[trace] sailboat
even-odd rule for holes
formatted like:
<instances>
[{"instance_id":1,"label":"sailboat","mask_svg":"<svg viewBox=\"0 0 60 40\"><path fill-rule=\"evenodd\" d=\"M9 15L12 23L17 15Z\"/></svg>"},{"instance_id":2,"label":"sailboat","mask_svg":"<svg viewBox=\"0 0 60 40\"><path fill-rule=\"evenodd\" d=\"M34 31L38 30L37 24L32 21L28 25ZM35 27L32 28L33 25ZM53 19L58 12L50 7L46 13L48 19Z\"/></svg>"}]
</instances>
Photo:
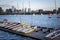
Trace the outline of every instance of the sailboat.
<instances>
[{"instance_id":1,"label":"sailboat","mask_svg":"<svg viewBox=\"0 0 60 40\"><path fill-rule=\"evenodd\" d=\"M49 18L51 18L51 14L49 12L48 14Z\"/></svg>"}]
</instances>

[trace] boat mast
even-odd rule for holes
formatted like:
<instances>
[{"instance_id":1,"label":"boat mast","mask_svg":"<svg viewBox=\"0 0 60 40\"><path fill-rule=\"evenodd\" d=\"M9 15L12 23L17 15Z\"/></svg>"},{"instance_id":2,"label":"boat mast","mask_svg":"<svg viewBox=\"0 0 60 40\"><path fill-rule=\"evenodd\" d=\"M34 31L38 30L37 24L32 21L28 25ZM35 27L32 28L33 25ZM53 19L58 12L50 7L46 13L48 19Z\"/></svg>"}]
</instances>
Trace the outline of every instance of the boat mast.
<instances>
[{"instance_id":1,"label":"boat mast","mask_svg":"<svg viewBox=\"0 0 60 40\"><path fill-rule=\"evenodd\" d=\"M56 0L54 0L55 2L55 10L56 10L55 14L57 14L57 6ZM57 24L58 20L56 19L56 24L55 31L57 28ZM57 19L57 15L56 16Z\"/></svg>"},{"instance_id":2,"label":"boat mast","mask_svg":"<svg viewBox=\"0 0 60 40\"><path fill-rule=\"evenodd\" d=\"M19 9L18 0L17 1L17 8L19 11ZM20 17L20 24L21 22L21 15ZM18 10L18 15L19 13L19 12Z\"/></svg>"},{"instance_id":3,"label":"boat mast","mask_svg":"<svg viewBox=\"0 0 60 40\"><path fill-rule=\"evenodd\" d=\"M30 7L30 0L29 1L29 9Z\"/></svg>"},{"instance_id":4,"label":"boat mast","mask_svg":"<svg viewBox=\"0 0 60 40\"><path fill-rule=\"evenodd\" d=\"M22 11L25 15L24 8L24 0L22 0Z\"/></svg>"},{"instance_id":5,"label":"boat mast","mask_svg":"<svg viewBox=\"0 0 60 40\"><path fill-rule=\"evenodd\" d=\"M18 0L17 1L17 9L19 9ZM18 13L19 13L19 12L18 11Z\"/></svg>"},{"instance_id":6,"label":"boat mast","mask_svg":"<svg viewBox=\"0 0 60 40\"><path fill-rule=\"evenodd\" d=\"M55 6L56 12L55 12L57 15L57 7L56 0L55 1Z\"/></svg>"},{"instance_id":7,"label":"boat mast","mask_svg":"<svg viewBox=\"0 0 60 40\"><path fill-rule=\"evenodd\" d=\"M31 16L31 26L32 24L32 16L30 10L31 5L30 4L30 0L29 1L29 5L28 12Z\"/></svg>"}]
</instances>

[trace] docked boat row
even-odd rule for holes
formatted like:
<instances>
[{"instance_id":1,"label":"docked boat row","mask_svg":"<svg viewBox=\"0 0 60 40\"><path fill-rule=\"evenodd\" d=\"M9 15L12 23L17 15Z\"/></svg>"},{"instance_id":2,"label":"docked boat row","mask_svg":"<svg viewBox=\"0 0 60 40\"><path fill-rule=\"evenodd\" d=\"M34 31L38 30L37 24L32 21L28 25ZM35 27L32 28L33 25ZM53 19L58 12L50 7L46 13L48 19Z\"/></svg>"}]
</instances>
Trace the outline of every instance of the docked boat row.
<instances>
[{"instance_id":1,"label":"docked boat row","mask_svg":"<svg viewBox=\"0 0 60 40\"><path fill-rule=\"evenodd\" d=\"M38 27L32 27L28 24L22 23L13 23L5 21L1 22L0 23L0 27L2 27L6 29L10 29L9 30L21 32L27 34L32 32Z\"/></svg>"},{"instance_id":2,"label":"docked boat row","mask_svg":"<svg viewBox=\"0 0 60 40\"><path fill-rule=\"evenodd\" d=\"M40 31L45 32L43 33L49 32L49 33L53 31L54 29L53 28L49 28L37 26L31 26L28 24L21 22L22 23L11 22L7 22L6 18L5 20L1 21L0 22L0 27L3 28L10 30L15 31L21 32L25 34L28 34L35 31L37 32Z\"/></svg>"}]
</instances>

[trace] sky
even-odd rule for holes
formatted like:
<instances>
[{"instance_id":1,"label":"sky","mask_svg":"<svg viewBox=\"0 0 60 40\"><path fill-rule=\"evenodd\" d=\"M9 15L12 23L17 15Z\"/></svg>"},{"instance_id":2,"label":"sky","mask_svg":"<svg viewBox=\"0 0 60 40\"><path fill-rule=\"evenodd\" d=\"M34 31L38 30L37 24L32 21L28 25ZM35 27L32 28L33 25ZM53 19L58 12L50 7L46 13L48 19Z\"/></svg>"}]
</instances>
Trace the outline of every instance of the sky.
<instances>
[{"instance_id":1,"label":"sky","mask_svg":"<svg viewBox=\"0 0 60 40\"><path fill-rule=\"evenodd\" d=\"M44 10L51 10L55 9L55 0L30 0L30 6L31 10L43 9ZM29 0L0 0L0 8L1 6L4 10L12 7L13 6L18 9L19 8L20 9L25 8L29 8ZM60 0L56 0L56 8L60 7ZM18 3L18 7L17 5Z\"/></svg>"}]
</instances>

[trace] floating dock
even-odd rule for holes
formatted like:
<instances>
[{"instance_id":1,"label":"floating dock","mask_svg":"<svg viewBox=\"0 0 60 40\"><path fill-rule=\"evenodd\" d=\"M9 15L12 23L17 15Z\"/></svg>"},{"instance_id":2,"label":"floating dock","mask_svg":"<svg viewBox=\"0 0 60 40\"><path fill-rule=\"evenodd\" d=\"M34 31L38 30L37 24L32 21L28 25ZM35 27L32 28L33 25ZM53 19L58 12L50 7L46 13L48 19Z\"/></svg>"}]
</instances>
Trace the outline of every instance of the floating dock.
<instances>
[{"instance_id":1,"label":"floating dock","mask_svg":"<svg viewBox=\"0 0 60 40\"><path fill-rule=\"evenodd\" d=\"M32 32L28 34L25 34L25 33L12 30L8 29L4 27L1 27L0 25L0 30L2 30L8 32L19 35L30 38L37 40L45 40L45 36L50 33L46 32L48 33L43 32L41 28L37 28L37 30ZM45 27L44 29L46 29Z\"/></svg>"},{"instance_id":2,"label":"floating dock","mask_svg":"<svg viewBox=\"0 0 60 40\"><path fill-rule=\"evenodd\" d=\"M15 32L11 30L10 30L0 27L0 31L1 30L8 32L19 35L30 38L38 40L42 40L44 37L45 36L47 35L43 33L41 31L37 32L33 32L27 35L26 35L23 33L22 33L15 31Z\"/></svg>"}]
</instances>

